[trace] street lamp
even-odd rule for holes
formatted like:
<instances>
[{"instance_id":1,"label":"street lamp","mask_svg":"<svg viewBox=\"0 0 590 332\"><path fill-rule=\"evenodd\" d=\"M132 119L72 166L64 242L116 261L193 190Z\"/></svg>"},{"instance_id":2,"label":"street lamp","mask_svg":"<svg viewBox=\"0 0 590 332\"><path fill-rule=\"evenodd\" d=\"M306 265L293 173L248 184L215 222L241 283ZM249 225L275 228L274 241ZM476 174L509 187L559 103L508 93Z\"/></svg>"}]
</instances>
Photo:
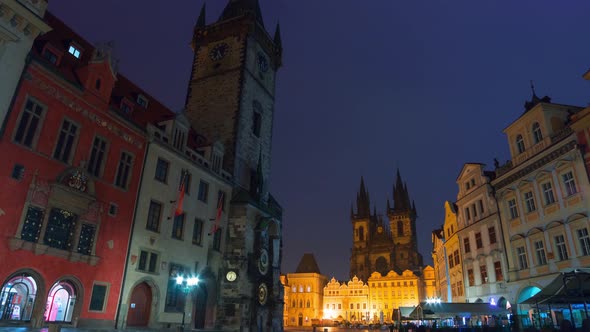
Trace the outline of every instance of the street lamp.
<instances>
[{"instance_id":1,"label":"street lamp","mask_svg":"<svg viewBox=\"0 0 590 332\"><path fill-rule=\"evenodd\" d=\"M179 275L175 278L176 280L177 287L181 288L186 295L188 295L193 287L197 286L199 282L199 280L198 276L191 276L187 277L185 276ZM181 330L184 330L185 319L186 307L186 297L185 297L183 305L182 318Z\"/></svg>"}]
</instances>

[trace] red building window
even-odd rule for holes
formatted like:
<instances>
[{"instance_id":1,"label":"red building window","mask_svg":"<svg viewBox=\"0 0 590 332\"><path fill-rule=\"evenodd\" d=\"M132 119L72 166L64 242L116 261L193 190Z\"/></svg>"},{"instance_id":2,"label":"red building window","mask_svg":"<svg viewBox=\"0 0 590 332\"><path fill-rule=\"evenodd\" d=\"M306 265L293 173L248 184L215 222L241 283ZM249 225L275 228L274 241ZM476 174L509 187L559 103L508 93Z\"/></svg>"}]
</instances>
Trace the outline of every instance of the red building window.
<instances>
[{"instance_id":1,"label":"red building window","mask_svg":"<svg viewBox=\"0 0 590 332\"><path fill-rule=\"evenodd\" d=\"M87 169L89 173L97 177L99 177L101 173L102 169L103 163L106 159L107 142L102 138L97 136L94 139L88 164Z\"/></svg>"},{"instance_id":2,"label":"red building window","mask_svg":"<svg viewBox=\"0 0 590 332\"><path fill-rule=\"evenodd\" d=\"M127 188L131 174L132 164L133 160L133 156L127 152L123 151L121 154L117 171L115 179L115 185L123 189L127 189Z\"/></svg>"},{"instance_id":3,"label":"red building window","mask_svg":"<svg viewBox=\"0 0 590 332\"><path fill-rule=\"evenodd\" d=\"M72 156L72 152L75 148L76 139L78 134L78 127L79 126L67 119L64 119L60 130L57 144L54 151L53 157L56 159L69 164Z\"/></svg>"},{"instance_id":4,"label":"red building window","mask_svg":"<svg viewBox=\"0 0 590 332\"><path fill-rule=\"evenodd\" d=\"M29 98L25 103L25 107L21 115L14 137L14 141L32 149L40 130L42 118L45 110L41 105Z\"/></svg>"}]
</instances>

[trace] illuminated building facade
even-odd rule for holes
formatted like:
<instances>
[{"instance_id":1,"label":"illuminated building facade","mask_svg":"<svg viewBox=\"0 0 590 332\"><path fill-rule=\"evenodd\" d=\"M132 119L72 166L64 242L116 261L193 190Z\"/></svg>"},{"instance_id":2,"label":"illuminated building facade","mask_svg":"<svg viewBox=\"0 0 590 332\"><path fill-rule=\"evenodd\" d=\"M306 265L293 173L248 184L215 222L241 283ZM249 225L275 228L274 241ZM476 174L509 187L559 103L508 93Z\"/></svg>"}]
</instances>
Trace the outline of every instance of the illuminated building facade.
<instances>
[{"instance_id":1,"label":"illuminated building facade","mask_svg":"<svg viewBox=\"0 0 590 332\"><path fill-rule=\"evenodd\" d=\"M505 164L497 167L496 177L492 182L495 192L503 225L503 234L506 242L508 269L508 299L512 303L524 301L552 281L559 272L569 268L590 266L589 213L589 200L585 198L590 189L583 152L577 141L578 137L569 125L573 115L581 111L580 107L552 103L549 97L538 98L533 90L533 99L525 104L525 112L504 130L507 137L512 159ZM523 325L530 324L525 312L518 312L522 315Z\"/></svg>"},{"instance_id":2,"label":"illuminated building facade","mask_svg":"<svg viewBox=\"0 0 590 332\"><path fill-rule=\"evenodd\" d=\"M460 250L458 235L457 233L459 229L457 221L457 206L453 203L446 201L445 204L445 221L443 227L444 237L445 235L443 246L444 257L447 268L447 275L448 279L446 301L451 302L463 302L464 300L463 272L462 263L463 259Z\"/></svg>"},{"instance_id":3,"label":"illuminated building facade","mask_svg":"<svg viewBox=\"0 0 590 332\"><path fill-rule=\"evenodd\" d=\"M448 270L446 250L444 246L445 236L444 228L433 230L432 235L432 241L433 245L432 256L434 264L433 268L435 277L435 296L439 298L444 302L448 302L451 297L450 291L450 287L448 279Z\"/></svg>"},{"instance_id":4,"label":"illuminated building facade","mask_svg":"<svg viewBox=\"0 0 590 332\"><path fill-rule=\"evenodd\" d=\"M370 303L369 304L370 297L369 286L357 277L353 277L350 281L341 283L333 278L329 282L324 289L324 302L325 318L334 320L356 322L365 321L370 317L369 313Z\"/></svg>"},{"instance_id":5,"label":"illuminated building facade","mask_svg":"<svg viewBox=\"0 0 590 332\"><path fill-rule=\"evenodd\" d=\"M507 270L506 253L502 234L503 226L500 221L497 205L491 182L495 177L494 172L484 170L485 165L477 163L466 163L456 181L459 189L456 202L458 213L457 239L460 250L462 274L462 280L465 290L465 294L457 294L457 297L453 296L453 302L494 302L501 306L506 307L508 295L506 283L507 277ZM459 293L459 286L455 292Z\"/></svg>"},{"instance_id":6,"label":"illuminated building facade","mask_svg":"<svg viewBox=\"0 0 590 332\"><path fill-rule=\"evenodd\" d=\"M288 308L287 313L288 320L286 325L290 326L310 326L325 316L326 310L324 310L324 294L327 278L321 274L318 266L313 254L305 253L301 259L295 273L291 273L287 275L289 293L285 295L285 304Z\"/></svg>"}]
</instances>

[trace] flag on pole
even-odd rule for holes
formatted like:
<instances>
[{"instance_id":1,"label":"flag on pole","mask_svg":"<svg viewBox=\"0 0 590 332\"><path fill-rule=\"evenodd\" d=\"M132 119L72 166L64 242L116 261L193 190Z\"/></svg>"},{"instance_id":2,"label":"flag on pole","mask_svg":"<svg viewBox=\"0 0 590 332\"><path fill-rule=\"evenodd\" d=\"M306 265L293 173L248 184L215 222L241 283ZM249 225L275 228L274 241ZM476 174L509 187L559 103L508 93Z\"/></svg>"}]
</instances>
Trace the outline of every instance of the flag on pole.
<instances>
[{"instance_id":1,"label":"flag on pole","mask_svg":"<svg viewBox=\"0 0 590 332\"><path fill-rule=\"evenodd\" d=\"M208 235L211 235L216 233L219 229L219 223L221 219L222 214L224 205L224 192L220 190L219 194L217 208L216 218L211 230Z\"/></svg>"},{"instance_id":2,"label":"flag on pole","mask_svg":"<svg viewBox=\"0 0 590 332\"><path fill-rule=\"evenodd\" d=\"M172 219L179 216L183 214L183 202L185 193L186 177L186 172L183 171L181 177L180 183L178 191L177 198L175 201L171 201L171 203L175 203L175 206L173 216L171 213L171 216L167 219Z\"/></svg>"}]
</instances>

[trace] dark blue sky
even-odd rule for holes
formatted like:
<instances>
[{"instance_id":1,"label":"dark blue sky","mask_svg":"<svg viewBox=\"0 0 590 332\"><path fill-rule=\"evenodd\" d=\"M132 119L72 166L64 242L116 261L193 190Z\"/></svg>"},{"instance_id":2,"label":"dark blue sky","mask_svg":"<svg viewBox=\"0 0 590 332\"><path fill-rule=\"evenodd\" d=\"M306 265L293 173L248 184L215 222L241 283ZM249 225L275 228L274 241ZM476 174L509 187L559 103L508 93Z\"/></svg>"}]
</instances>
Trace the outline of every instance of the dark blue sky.
<instances>
[{"instance_id":1,"label":"dark blue sky","mask_svg":"<svg viewBox=\"0 0 590 332\"><path fill-rule=\"evenodd\" d=\"M590 1L523 0L519 1L427 0L261 0L265 24L273 33L276 22L280 19L284 50L284 67L279 71L274 127L271 189L284 207L284 273L293 272L304 252L314 253L323 274L341 279L348 279L351 240L350 205L355 198L363 174L373 203L382 214L387 197L391 198L395 172L399 168L418 209L419 248L427 263L431 262L431 231L444 222L444 200L456 200L456 178L464 162L482 162L492 166L494 156L502 162L509 158L508 146L502 130L523 112L523 102L531 96L529 81L534 80L538 95L550 95L554 102L584 106L590 102L590 83L580 77L590 66L589 19ZM120 71L174 110L183 108L192 55L189 45L193 27L203 1L107 0L95 1L61 0L50 2L50 9L92 43L114 40ZM208 23L218 18L226 0L211 0L207 2Z\"/></svg>"}]
</instances>

